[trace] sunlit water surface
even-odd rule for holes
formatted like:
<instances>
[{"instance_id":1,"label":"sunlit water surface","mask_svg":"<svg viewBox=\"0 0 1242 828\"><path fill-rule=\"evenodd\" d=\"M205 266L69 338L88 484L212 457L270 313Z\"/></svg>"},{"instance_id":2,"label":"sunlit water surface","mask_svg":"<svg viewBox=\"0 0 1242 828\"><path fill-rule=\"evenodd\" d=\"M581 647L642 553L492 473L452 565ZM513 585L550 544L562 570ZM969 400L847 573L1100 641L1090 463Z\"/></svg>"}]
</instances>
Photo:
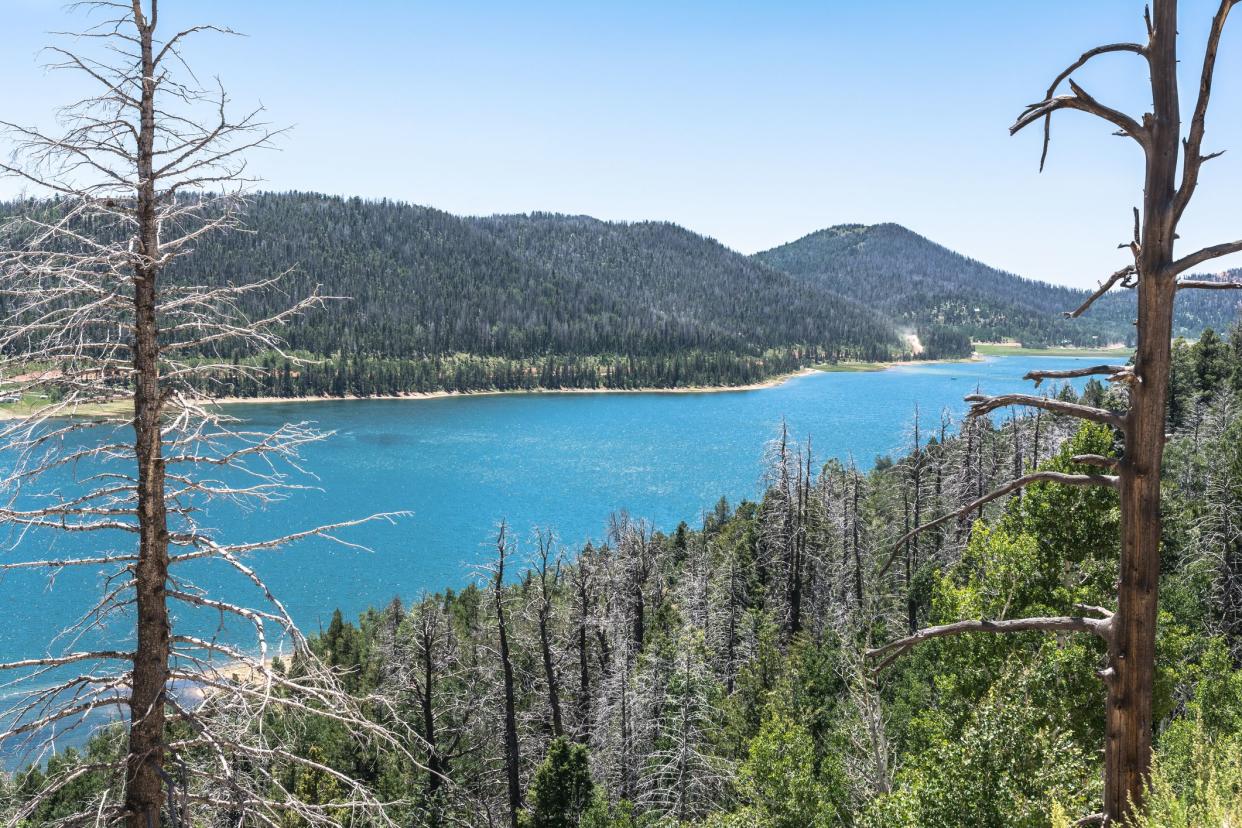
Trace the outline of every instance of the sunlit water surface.
<instances>
[{"instance_id":1,"label":"sunlit water surface","mask_svg":"<svg viewBox=\"0 0 1242 828\"><path fill-rule=\"evenodd\" d=\"M764 445L777 436L783 418L796 439L811 438L817 459L852 457L869 469L877 456L902 452L908 445L915 406L928 429L935 427L944 408L960 417L964 395L978 388L995 394L1030 389L1020 378L1031 368L1066 368L1087 364L1082 358L1006 357L977 362L912 365L877 372L809 374L763 390L705 393L545 393L444 398L244 405L233 410L253 428L274 428L285 422L311 420L335 436L306 450L304 465L313 487L269 508L244 514L223 506L203 519L230 541L256 540L380 512L411 512L395 523L375 522L348 531L344 537L373 551L360 551L313 539L282 551L256 553L250 560L306 631L316 632L339 606L349 618L396 595L408 599L447 587L461 587L475 577L473 566L487 559L497 523L505 519L521 542L536 526L553 528L569 548L604 537L609 514L623 509L667 532L683 519L695 526L722 495L733 502L759 493ZM96 572L66 569L52 582L31 572L9 572L1 582L0 661L46 653L50 633L69 624L99 596L103 578ZM37 559L105 550L98 537L41 533L10 541L3 553L8 560ZM229 600L257 605L260 596L237 576L217 568L194 572L198 584ZM128 624L121 622L105 633L113 647L127 647Z\"/></svg>"}]
</instances>

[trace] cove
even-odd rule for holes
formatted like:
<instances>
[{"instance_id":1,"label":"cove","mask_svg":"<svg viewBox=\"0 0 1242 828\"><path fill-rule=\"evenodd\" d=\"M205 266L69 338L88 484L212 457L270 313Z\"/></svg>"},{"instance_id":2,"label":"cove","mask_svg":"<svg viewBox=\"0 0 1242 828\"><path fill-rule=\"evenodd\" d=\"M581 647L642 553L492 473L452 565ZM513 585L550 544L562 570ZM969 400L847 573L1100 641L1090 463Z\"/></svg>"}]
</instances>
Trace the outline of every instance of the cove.
<instances>
[{"instance_id":1,"label":"cove","mask_svg":"<svg viewBox=\"0 0 1242 828\"><path fill-rule=\"evenodd\" d=\"M907 451L916 403L927 429L935 427L944 408L958 418L966 409L961 397L978 389L995 394L1031 389L1020 377L1033 367L1064 369L1099 361L1079 358L1012 356L967 363L910 364L875 372L808 374L764 390L703 393L542 393L413 400L358 400L233 406L231 412L254 428L272 429L285 422L312 421L335 435L305 450L308 489L263 510L244 512L224 505L204 518L230 542L257 540L379 512L409 511L409 517L355 527L341 536L373 551L359 551L314 538L282 551L258 552L249 559L307 633L319 630L338 606L349 617L398 595L406 600L446 588L460 588L477 576L472 568L488 559L498 522L504 518L520 543L538 526L553 529L571 552L589 539L604 539L609 515L622 509L666 532L683 520L695 525L722 495L733 503L761 492L763 447L778 435L783 417L795 439L811 438L816 460L851 458L868 470L877 456ZM45 653L51 632L68 624L101 592L100 574L66 569L54 581L30 571L9 572L0 583L6 622L0 629L0 661ZM9 538L3 555L10 561L100 550L90 538L44 535ZM198 584L227 599L259 605L260 597L237 578L206 571ZM130 635L124 623L112 630L117 647Z\"/></svg>"}]
</instances>

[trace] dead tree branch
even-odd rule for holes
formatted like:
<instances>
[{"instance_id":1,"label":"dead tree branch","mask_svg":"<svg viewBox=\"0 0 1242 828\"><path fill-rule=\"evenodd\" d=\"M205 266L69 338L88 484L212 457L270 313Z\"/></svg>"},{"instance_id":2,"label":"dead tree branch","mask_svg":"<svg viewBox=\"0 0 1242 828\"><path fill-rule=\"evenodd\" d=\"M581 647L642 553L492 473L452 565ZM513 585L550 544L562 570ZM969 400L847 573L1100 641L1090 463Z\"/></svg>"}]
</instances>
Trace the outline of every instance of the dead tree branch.
<instances>
[{"instance_id":1,"label":"dead tree branch","mask_svg":"<svg viewBox=\"0 0 1242 828\"><path fill-rule=\"evenodd\" d=\"M1027 486L1038 483L1055 483L1074 486L1101 486L1114 488L1119 484L1116 476L1087 474L1072 474L1050 471L1037 471L1015 479L952 512L945 514L902 535L893 545L893 551L880 570L879 575L884 576L895 561L906 542L924 532L944 524L952 520L964 520L981 507Z\"/></svg>"},{"instance_id":2,"label":"dead tree branch","mask_svg":"<svg viewBox=\"0 0 1242 828\"><path fill-rule=\"evenodd\" d=\"M977 633L1004 634L1034 631L1089 633L1108 641L1111 634L1111 619L1096 619L1078 616L1062 616L1058 617L1039 617L993 621L983 620L967 620L923 629L913 634L868 651L867 657L881 659L873 670L878 673L911 648L923 642L937 638Z\"/></svg>"},{"instance_id":3,"label":"dead tree branch","mask_svg":"<svg viewBox=\"0 0 1242 828\"><path fill-rule=\"evenodd\" d=\"M1062 370L1034 370L1025 374L1024 379L1035 382L1037 388L1044 381L1050 379L1065 379L1099 375L1115 375L1123 373L1127 370L1126 366L1102 364L1085 368Z\"/></svg>"},{"instance_id":4,"label":"dead tree branch","mask_svg":"<svg viewBox=\"0 0 1242 828\"><path fill-rule=\"evenodd\" d=\"M1119 282L1124 285L1128 284L1130 277L1137 276L1137 268L1133 265L1128 265L1110 275L1078 308L1064 313L1065 318L1077 318L1083 315L1094 303L1105 295Z\"/></svg>"},{"instance_id":5,"label":"dead tree branch","mask_svg":"<svg viewBox=\"0 0 1242 828\"><path fill-rule=\"evenodd\" d=\"M1118 415L1106 410L1046 397L1022 394L1011 394L992 396L973 394L964 397L971 405L969 416L974 417L982 416L1001 408L1015 406L1033 407L1066 416L1070 416L1124 430L1124 419Z\"/></svg>"}]
</instances>

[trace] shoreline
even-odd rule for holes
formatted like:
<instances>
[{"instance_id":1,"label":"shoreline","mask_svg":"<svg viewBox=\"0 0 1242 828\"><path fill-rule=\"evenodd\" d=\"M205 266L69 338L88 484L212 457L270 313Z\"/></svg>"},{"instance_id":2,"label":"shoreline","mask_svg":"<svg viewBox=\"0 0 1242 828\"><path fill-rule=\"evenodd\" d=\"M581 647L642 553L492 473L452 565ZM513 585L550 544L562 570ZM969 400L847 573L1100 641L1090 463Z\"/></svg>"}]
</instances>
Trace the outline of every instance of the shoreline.
<instances>
[{"instance_id":1,"label":"shoreline","mask_svg":"<svg viewBox=\"0 0 1242 828\"><path fill-rule=\"evenodd\" d=\"M503 390L487 389L468 391L438 391L362 396L311 395L286 397L271 396L211 398L207 404L223 406L291 404L377 400L417 401L482 396L564 394L701 394L757 391L779 387L795 379L820 373L852 373L879 372L901 367L980 362L992 357L1039 355L1062 356L1054 353L1031 353L1022 348L994 343L980 343L988 349L974 351L970 357L903 361L822 363L761 381L737 386L708 386L617 388L543 388ZM1126 349L1066 349L1065 357L1083 358L1128 355L1133 352ZM66 412L55 416L75 416L117 419L125 417L123 412L87 406L83 412ZM19 419L27 415L0 405L0 421Z\"/></svg>"},{"instance_id":2,"label":"shoreline","mask_svg":"<svg viewBox=\"0 0 1242 828\"><path fill-rule=\"evenodd\" d=\"M483 396L578 394L700 394L759 391L778 387L795 379L820 373L848 373L879 372L903 366L980 362L988 357L975 352L970 357L929 360L914 360L879 362L849 362L817 364L761 381L738 386L709 386L614 388L536 388L530 389L414 392L364 396L351 396L314 395L290 397L219 397L210 401L216 405L231 405L362 401L371 400L395 400L416 401Z\"/></svg>"},{"instance_id":3,"label":"shoreline","mask_svg":"<svg viewBox=\"0 0 1242 828\"><path fill-rule=\"evenodd\" d=\"M646 387L629 389L611 388L543 388L500 390L490 389L471 391L438 391L362 396L342 396L318 395L287 397L215 397L211 402L217 405L267 404L388 400L416 401L483 396L535 395L556 394L693 394L755 391L778 387L796 378L824 372L819 368L809 366L798 371L777 376L768 380L737 386L690 386L670 388L656 387Z\"/></svg>"}]
</instances>

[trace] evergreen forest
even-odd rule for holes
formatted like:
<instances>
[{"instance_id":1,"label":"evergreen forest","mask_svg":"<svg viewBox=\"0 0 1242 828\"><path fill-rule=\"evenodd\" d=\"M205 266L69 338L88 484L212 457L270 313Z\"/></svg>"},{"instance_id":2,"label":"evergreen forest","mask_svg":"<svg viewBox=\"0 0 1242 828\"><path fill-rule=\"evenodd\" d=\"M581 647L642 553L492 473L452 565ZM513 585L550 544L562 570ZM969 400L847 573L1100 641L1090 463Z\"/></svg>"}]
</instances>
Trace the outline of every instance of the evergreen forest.
<instances>
[{"instance_id":1,"label":"evergreen forest","mask_svg":"<svg viewBox=\"0 0 1242 828\"><path fill-rule=\"evenodd\" d=\"M834 227L750 258L669 222L622 223L548 213L468 218L409 204L297 193L261 193L248 200L240 231L205 235L189 256L172 261L168 278L210 288L276 277L276 290L245 292L238 301L247 318L263 319L318 293L325 300L281 324L282 350L259 352L232 342L199 350L198 361L262 368L196 373L196 382L213 396L366 396L487 390L676 388L749 385L819 364L969 357L973 342L1011 339L1029 347L1132 345L1134 309L1130 292L1106 297L1087 318L1068 320L1062 314L1083 302L1086 292L1015 277L953 253L897 225ZM1205 291L1179 303L1177 334L1195 338L1206 327L1226 330L1237 314L1237 296ZM55 214L55 202L9 202L0 213Z\"/></svg>"},{"instance_id":2,"label":"evergreen forest","mask_svg":"<svg viewBox=\"0 0 1242 828\"><path fill-rule=\"evenodd\" d=\"M614 515L607 542L567 551L549 529L499 527L492 568L475 583L433 595L397 596L354 619L336 613L311 644L378 724L403 736L402 750L382 749L328 718L305 721L274 708L261 723L321 770L272 758L261 776L351 826L348 789L337 779L364 779L389 803L392 825L506 825L513 806L522 826L804 828L808 826L1068 828L1100 795L1102 646L1092 639L1042 633L950 637L880 661L863 654L918 628L967 617L992 621L1104 604L1116 573L1118 504L1115 491L1039 484L894 546L907 528L959 508L1024 470L1082 471L1080 459L1114 454L1117 435L1108 427L1040 411L1031 416L911 426L904 455L877 458L871 469L811 456L803 440L787 433L767 450L767 489L759 500L728 504L659 531L636 516ZM1242 365L1242 329L1175 343L1170 399L1157 688L1156 763L1142 828L1237 825L1242 816ZM43 801L23 824L44 826L115 789L120 780L94 765L124 748L124 732L104 731L86 747L16 775L3 794L13 808L68 768L81 767L70 786ZM1111 409L1119 393L1092 379L1079 396L1066 385L1058 397ZM277 671L296 678L301 664L277 659Z\"/></svg>"}]
</instances>

